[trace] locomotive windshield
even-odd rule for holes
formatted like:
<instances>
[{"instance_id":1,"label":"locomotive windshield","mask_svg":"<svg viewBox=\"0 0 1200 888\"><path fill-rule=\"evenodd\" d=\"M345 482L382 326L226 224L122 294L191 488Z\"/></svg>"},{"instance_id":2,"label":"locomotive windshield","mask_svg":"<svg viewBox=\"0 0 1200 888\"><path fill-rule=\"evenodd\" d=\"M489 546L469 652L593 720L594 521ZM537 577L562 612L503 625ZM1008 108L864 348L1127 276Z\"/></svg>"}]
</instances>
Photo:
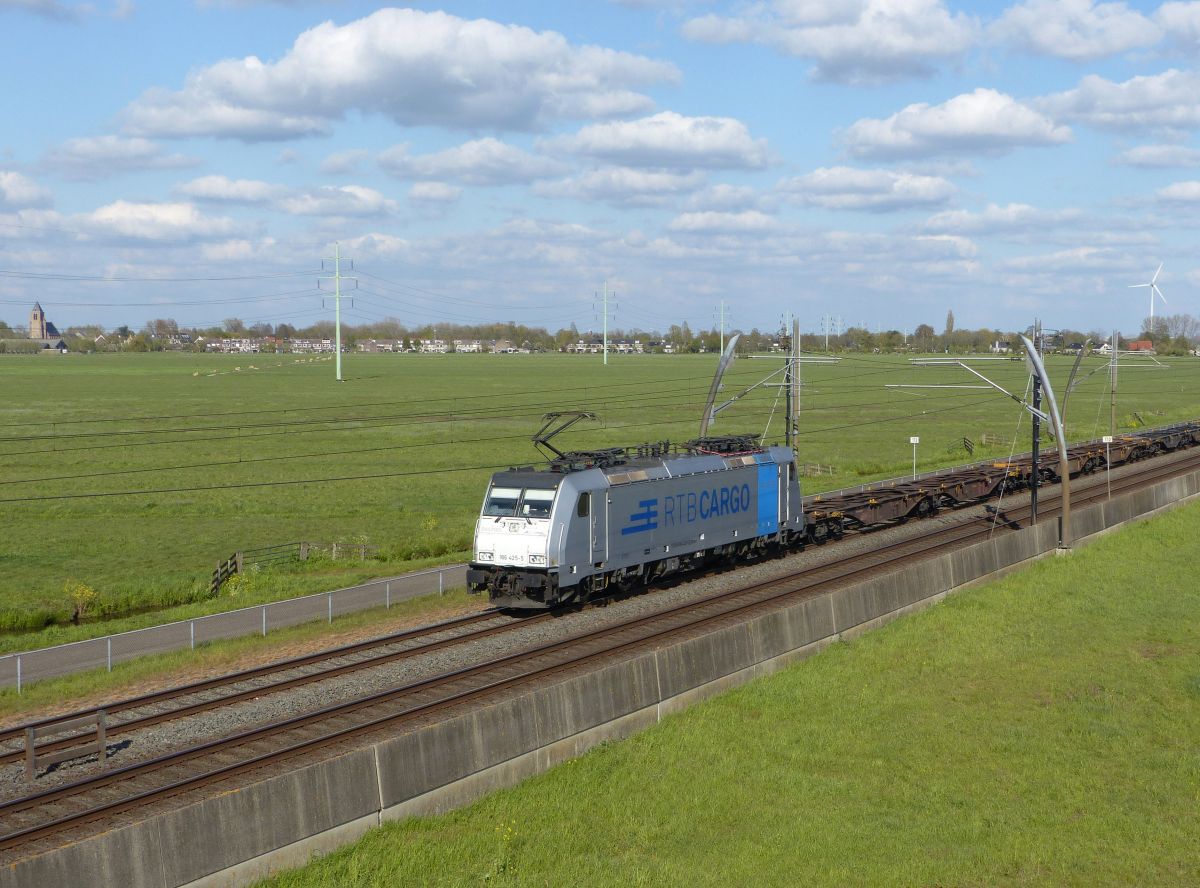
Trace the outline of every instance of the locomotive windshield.
<instances>
[{"instance_id":1,"label":"locomotive windshield","mask_svg":"<svg viewBox=\"0 0 1200 888\"><path fill-rule=\"evenodd\" d=\"M487 517L505 517L517 515L517 507L522 490L515 488L494 487L489 493L483 513Z\"/></svg>"},{"instance_id":2,"label":"locomotive windshield","mask_svg":"<svg viewBox=\"0 0 1200 888\"><path fill-rule=\"evenodd\" d=\"M494 487L490 491L484 506L483 517L510 517L549 518L555 494L554 490L529 489L525 490L518 488Z\"/></svg>"},{"instance_id":3,"label":"locomotive windshield","mask_svg":"<svg viewBox=\"0 0 1200 888\"><path fill-rule=\"evenodd\" d=\"M554 490L531 490L525 490L521 506L520 513L523 517L537 518L549 518L555 494Z\"/></svg>"}]
</instances>

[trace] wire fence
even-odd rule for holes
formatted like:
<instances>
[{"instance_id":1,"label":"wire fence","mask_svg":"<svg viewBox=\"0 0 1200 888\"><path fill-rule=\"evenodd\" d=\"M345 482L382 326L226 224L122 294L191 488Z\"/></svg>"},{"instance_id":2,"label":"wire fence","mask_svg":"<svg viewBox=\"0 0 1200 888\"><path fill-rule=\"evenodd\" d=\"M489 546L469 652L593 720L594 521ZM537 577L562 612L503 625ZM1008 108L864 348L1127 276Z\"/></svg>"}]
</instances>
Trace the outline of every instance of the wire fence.
<instances>
[{"instance_id":1,"label":"wire fence","mask_svg":"<svg viewBox=\"0 0 1200 888\"><path fill-rule=\"evenodd\" d=\"M208 642L256 634L267 635L270 631L322 619L332 621L334 617L375 607L388 608L399 601L435 593L440 594L465 585L466 565L450 565L334 590L62 645L0 656L0 687L15 687L19 693L33 682L98 668L112 669L115 664L145 655L192 648Z\"/></svg>"}]
</instances>

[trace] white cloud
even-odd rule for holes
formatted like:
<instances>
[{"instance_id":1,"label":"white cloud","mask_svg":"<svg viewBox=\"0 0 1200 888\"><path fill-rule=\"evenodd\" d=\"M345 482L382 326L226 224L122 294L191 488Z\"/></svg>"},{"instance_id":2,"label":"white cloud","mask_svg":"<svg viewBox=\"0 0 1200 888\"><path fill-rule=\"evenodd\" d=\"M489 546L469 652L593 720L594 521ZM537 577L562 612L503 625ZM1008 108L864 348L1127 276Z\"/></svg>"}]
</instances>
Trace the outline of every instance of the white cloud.
<instances>
[{"instance_id":1,"label":"white cloud","mask_svg":"<svg viewBox=\"0 0 1200 888\"><path fill-rule=\"evenodd\" d=\"M862 119L850 126L843 134L843 141L851 153L864 157L907 157L935 155L954 152L1001 153L1023 146L1040 146L1060 144L1071 140L1069 127L1059 125L1045 115L1003 93L991 89L977 88L974 92L961 94L939 105L913 104L885 119Z\"/></svg>"},{"instance_id":2,"label":"white cloud","mask_svg":"<svg viewBox=\"0 0 1200 888\"><path fill-rule=\"evenodd\" d=\"M922 257L935 258L953 258L966 259L975 257L978 253L978 249L975 243L968 238L954 235L919 235L913 237L911 242L920 252Z\"/></svg>"},{"instance_id":3,"label":"white cloud","mask_svg":"<svg viewBox=\"0 0 1200 888\"><path fill-rule=\"evenodd\" d=\"M1166 2L1161 5L1155 14L1155 20L1164 30L1171 41L1186 49L1194 49L1200 45L1200 2Z\"/></svg>"},{"instance_id":4,"label":"white cloud","mask_svg":"<svg viewBox=\"0 0 1200 888\"><path fill-rule=\"evenodd\" d=\"M463 188L440 182L429 181L412 184L407 195L410 201L433 203L451 203L460 199Z\"/></svg>"},{"instance_id":5,"label":"white cloud","mask_svg":"<svg viewBox=\"0 0 1200 888\"><path fill-rule=\"evenodd\" d=\"M206 261L220 263L239 261L273 261L277 257L280 246L274 238L266 237L258 240L236 239L204 244L200 245L200 252Z\"/></svg>"},{"instance_id":6,"label":"white cloud","mask_svg":"<svg viewBox=\"0 0 1200 888\"><path fill-rule=\"evenodd\" d=\"M715 211L685 212L673 219L667 227L672 231L693 234L733 233L737 234L763 232L777 227L777 222L773 217L757 210L747 210L739 212L719 212Z\"/></svg>"},{"instance_id":7,"label":"white cloud","mask_svg":"<svg viewBox=\"0 0 1200 888\"><path fill-rule=\"evenodd\" d=\"M197 199L221 202L250 204L269 203L283 198L289 191L287 187L256 180L241 179L233 180L221 175L209 175L192 180L177 187L176 191L183 195Z\"/></svg>"},{"instance_id":8,"label":"white cloud","mask_svg":"<svg viewBox=\"0 0 1200 888\"><path fill-rule=\"evenodd\" d=\"M67 139L61 146L46 153L43 159L43 165L59 172L67 178L77 180L97 180L117 173L147 170L178 169L197 165L199 160L178 153L166 154L160 146L145 138L131 138L113 135Z\"/></svg>"},{"instance_id":9,"label":"white cloud","mask_svg":"<svg viewBox=\"0 0 1200 888\"><path fill-rule=\"evenodd\" d=\"M657 205L680 194L692 191L703 185L705 178L703 173L696 172L682 173L657 170L645 170L622 167L609 167L587 171L577 176L555 182L539 183L533 189L540 196L568 198L591 201L598 201L619 205Z\"/></svg>"},{"instance_id":10,"label":"white cloud","mask_svg":"<svg viewBox=\"0 0 1200 888\"><path fill-rule=\"evenodd\" d=\"M696 40L717 43L751 42L768 45L785 54L814 60L813 74L817 79L851 83L875 83L932 73L933 63L962 55L973 43L978 29L975 20L961 13L951 14L940 0L777 0L751 5L743 15L732 17L707 15L684 22L683 35Z\"/></svg>"},{"instance_id":11,"label":"white cloud","mask_svg":"<svg viewBox=\"0 0 1200 888\"><path fill-rule=\"evenodd\" d=\"M351 253L364 260L369 258L392 259L402 259L406 260L412 257L414 253L414 245L409 240L385 233L373 232L358 237L348 238L344 243L347 253Z\"/></svg>"},{"instance_id":12,"label":"white cloud","mask_svg":"<svg viewBox=\"0 0 1200 888\"><path fill-rule=\"evenodd\" d=\"M679 80L679 71L671 64L596 46L571 45L562 34L497 23L486 19L468 20L444 13L401 9L383 9L341 27L328 21L302 33L281 60L266 63L253 56L222 61L189 74L181 91L151 88L125 110L124 120L129 133L175 137L220 136L252 140L281 139L325 133L350 110L385 116L401 126L428 125L470 129L537 130L556 120L594 118L645 112L653 103L633 87Z\"/></svg>"},{"instance_id":13,"label":"white cloud","mask_svg":"<svg viewBox=\"0 0 1200 888\"><path fill-rule=\"evenodd\" d=\"M551 159L534 155L491 137L487 137L467 142L439 152L423 155L410 155L406 144L398 145L383 152L379 157L379 165L388 172L400 178L460 181L475 185L501 185L526 182L559 174L565 169L562 164Z\"/></svg>"},{"instance_id":14,"label":"white cloud","mask_svg":"<svg viewBox=\"0 0 1200 888\"><path fill-rule=\"evenodd\" d=\"M960 210L947 211L933 215L925 223L925 229L931 232L970 234L985 234L1043 229L1078 220L1082 214L1073 209L1053 211L1039 209L1027 204L1011 203L1007 205L990 204L979 213Z\"/></svg>"},{"instance_id":15,"label":"white cloud","mask_svg":"<svg viewBox=\"0 0 1200 888\"><path fill-rule=\"evenodd\" d=\"M687 204L689 209L700 210L733 211L751 209L763 209L763 204L770 203L753 188L745 186L736 186L725 183L718 183L692 195Z\"/></svg>"},{"instance_id":16,"label":"white cloud","mask_svg":"<svg viewBox=\"0 0 1200 888\"><path fill-rule=\"evenodd\" d=\"M206 217L194 205L184 202L152 203L139 203L119 200L99 208L83 217L82 221L93 233L102 236L161 242L180 242L225 237L235 233L236 228L231 219Z\"/></svg>"},{"instance_id":17,"label":"white cloud","mask_svg":"<svg viewBox=\"0 0 1200 888\"><path fill-rule=\"evenodd\" d=\"M1126 251L1108 247L1083 246L1047 254L1015 257L997 263L997 267L1002 270L1049 272L1074 272L1085 273L1100 270L1117 270L1129 268L1129 261Z\"/></svg>"},{"instance_id":18,"label":"white cloud","mask_svg":"<svg viewBox=\"0 0 1200 888\"><path fill-rule=\"evenodd\" d=\"M366 149L349 149L328 155L320 165L319 170L322 174L333 175L342 175L356 172L360 164L370 155Z\"/></svg>"},{"instance_id":19,"label":"white cloud","mask_svg":"<svg viewBox=\"0 0 1200 888\"><path fill-rule=\"evenodd\" d=\"M622 166L682 169L716 169L721 168L754 169L765 167L769 161L766 139L753 139L742 122L728 117L691 117L668 111L635 120L593 124L583 128L576 134L546 141L549 147Z\"/></svg>"},{"instance_id":20,"label":"white cloud","mask_svg":"<svg viewBox=\"0 0 1200 888\"><path fill-rule=\"evenodd\" d=\"M785 180L777 187L781 193L808 205L838 210L894 211L943 204L956 192L955 186L944 178L878 169L866 170L841 166L829 168L819 168L810 174Z\"/></svg>"},{"instance_id":21,"label":"white cloud","mask_svg":"<svg viewBox=\"0 0 1200 888\"><path fill-rule=\"evenodd\" d=\"M1156 196L1163 201L1178 203L1200 203L1200 181L1181 181L1162 188L1156 192Z\"/></svg>"},{"instance_id":22,"label":"white cloud","mask_svg":"<svg viewBox=\"0 0 1200 888\"><path fill-rule=\"evenodd\" d=\"M348 185L344 186L323 186L291 195L280 200L277 205L283 211L297 215L347 216L374 216L390 214L396 210L396 203L376 190L361 186Z\"/></svg>"},{"instance_id":23,"label":"white cloud","mask_svg":"<svg viewBox=\"0 0 1200 888\"><path fill-rule=\"evenodd\" d=\"M1151 145L1141 145L1128 149L1117 156L1114 162L1130 166L1146 168L1178 168L1200 166L1200 150L1181 145L1169 144L1155 144Z\"/></svg>"},{"instance_id":24,"label":"white cloud","mask_svg":"<svg viewBox=\"0 0 1200 888\"><path fill-rule=\"evenodd\" d=\"M75 21L90 15L104 14L116 19L127 18L132 12L131 0L117 0L110 11L104 12L93 3L65 3L60 0L0 0L0 10L11 9L25 11L49 18L67 21Z\"/></svg>"},{"instance_id":25,"label":"white cloud","mask_svg":"<svg viewBox=\"0 0 1200 888\"><path fill-rule=\"evenodd\" d=\"M1121 2L1095 3L1091 0L1026 0L1009 8L989 28L992 36L1033 53L1076 61L1088 61L1154 45L1162 38L1162 30L1156 23Z\"/></svg>"},{"instance_id":26,"label":"white cloud","mask_svg":"<svg viewBox=\"0 0 1200 888\"><path fill-rule=\"evenodd\" d=\"M1039 108L1055 116L1088 124L1097 128L1120 131L1142 131L1148 129L1187 131L1200 125L1200 76L1195 72L1170 69L1160 74L1137 76L1118 84L1097 75L1089 75L1083 78L1075 89L1047 96L1037 103Z\"/></svg>"},{"instance_id":27,"label":"white cloud","mask_svg":"<svg viewBox=\"0 0 1200 888\"><path fill-rule=\"evenodd\" d=\"M0 170L0 209L14 209L47 206L52 202L51 193L23 174L13 171Z\"/></svg>"}]
</instances>

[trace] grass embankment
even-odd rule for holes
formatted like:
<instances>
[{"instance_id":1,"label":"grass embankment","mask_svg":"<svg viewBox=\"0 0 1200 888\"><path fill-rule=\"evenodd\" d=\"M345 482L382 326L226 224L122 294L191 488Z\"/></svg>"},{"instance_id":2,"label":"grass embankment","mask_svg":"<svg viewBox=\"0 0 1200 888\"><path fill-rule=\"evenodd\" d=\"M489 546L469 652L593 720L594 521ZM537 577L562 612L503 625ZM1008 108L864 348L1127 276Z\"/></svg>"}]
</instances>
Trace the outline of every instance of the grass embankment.
<instances>
[{"instance_id":1,"label":"grass embankment","mask_svg":"<svg viewBox=\"0 0 1200 888\"><path fill-rule=\"evenodd\" d=\"M258 593L283 596L349 585L363 577L395 574L467 549L490 468L538 460L528 440L546 410L592 410L602 421L577 425L555 443L572 449L695 437L716 356L613 356L605 368L598 357L563 355L347 355L340 385L329 360L267 355L146 354L0 358L5 380L0 423L0 632L27 632L71 621L66 584L86 584L99 594L79 635L105 634L121 626L94 622L161 610L161 619L179 619L178 604L207 610L207 581L214 563L236 551L294 541L358 543L374 547L375 559L277 571ZM834 474L804 479L809 492L910 472L910 435L921 435L917 467L923 470L968 461L962 438L975 442L975 459L1009 453L1020 412L998 394L973 390L885 389L885 384L970 381L962 369L910 366L908 355L847 356L841 364L805 365L799 460L834 467ZM1200 361L1180 358L1169 372L1129 372L1121 379L1122 424L1162 422L1196 416ZM778 440L782 424L775 389L762 386L721 413L713 432L763 432ZM1075 439L1107 431L1106 373L1092 375L1071 397L1069 430ZM727 373L724 396L731 397L779 366L773 362L742 361ZM987 373L1011 391L1023 391L1026 377L1020 361L987 364ZM1056 357L1049 363L1056 380L1065 381L1071 360ZM10 650L54 642L48 637L5 645ZM1005 443L981 447L985 432ZM245 602L221 599L218 608L233 608Z\"/></svg>"},{"instance_id":2,"label":"grass embankment","mask_svg":"<svg viewBox=\"0 0 1200 888\"><path fill-rule=\"evenodd\" d=\"M1200 638L1195 553L1200 530L1200 505L1128 528L1064 558L1050 558L997 582L981 586L688 711L624 742L611 744L459 812L385 826L355 845L266 883L275 888L336 885L1137 885L1200 885Z\"/></svg>"},{"instance_id":3,"label":"grass embankment","mask_svg":"<svg viewBox=\"0 0 1200 888\"><path fill-rule=\"evenodd\" d=\"M217 596L209 596L206 585L196 590L194 599L182 604L153 606L153 594L134 598L127 613L120 608L122 599L104 598L100 606L122 615L105 618L103 610L78 625L68 622L56 623L39 630L0 632L0 655L57 645L230 611L330 590L355 586L392 573L380 570L380 563L372 560L335 563L325 560L297 569L250 570L224 585ZM446 557L406 561L401 565L406 571L416 571L446 563ZM470 557L469 549L449 554L451 560L463 561Z\"/></svg>"}]
</instances>

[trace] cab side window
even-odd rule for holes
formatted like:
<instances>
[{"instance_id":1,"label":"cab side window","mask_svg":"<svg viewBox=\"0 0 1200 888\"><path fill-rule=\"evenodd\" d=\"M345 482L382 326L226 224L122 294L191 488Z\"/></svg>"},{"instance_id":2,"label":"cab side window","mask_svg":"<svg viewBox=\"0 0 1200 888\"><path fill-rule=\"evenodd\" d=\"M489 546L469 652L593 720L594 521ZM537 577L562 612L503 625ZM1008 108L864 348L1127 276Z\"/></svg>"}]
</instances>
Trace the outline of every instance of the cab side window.
<instances>
[{"instance_id":1,"label":"cab side window","mask_svg":"<svg viewBox=\"0 0 1200 888\"><path fill-rule=\"evenodd\" d=\"M585 492L580 494L577 505L577 517L587 517L590 512L590 493Z\"/></svg>"}]
</instances>

